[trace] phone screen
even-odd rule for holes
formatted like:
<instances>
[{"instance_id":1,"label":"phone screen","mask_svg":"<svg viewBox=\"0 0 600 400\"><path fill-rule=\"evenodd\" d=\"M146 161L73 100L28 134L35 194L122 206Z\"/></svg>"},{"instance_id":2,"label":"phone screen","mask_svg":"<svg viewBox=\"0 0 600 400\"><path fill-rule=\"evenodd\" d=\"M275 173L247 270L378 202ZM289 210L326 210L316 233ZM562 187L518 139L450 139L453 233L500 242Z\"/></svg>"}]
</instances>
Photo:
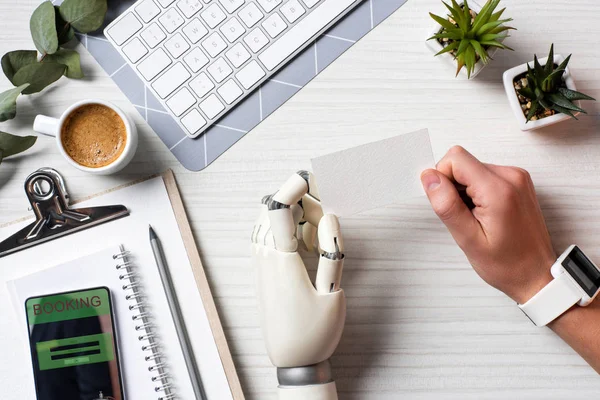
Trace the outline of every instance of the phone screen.
<instances>
[{"instance_id":1,"label":"phone screen","mask_svg":"<svg viewBox=\"0 0 600 400\"><path fill-rule=\"evenodd\" d=\"M38 400L88 400L105 399L124 400L119 366L111 301L109 288L101 287L29 298L25 303L29 330L29 339L33 365L37 397Z\"/></svg>"}]
</instances>

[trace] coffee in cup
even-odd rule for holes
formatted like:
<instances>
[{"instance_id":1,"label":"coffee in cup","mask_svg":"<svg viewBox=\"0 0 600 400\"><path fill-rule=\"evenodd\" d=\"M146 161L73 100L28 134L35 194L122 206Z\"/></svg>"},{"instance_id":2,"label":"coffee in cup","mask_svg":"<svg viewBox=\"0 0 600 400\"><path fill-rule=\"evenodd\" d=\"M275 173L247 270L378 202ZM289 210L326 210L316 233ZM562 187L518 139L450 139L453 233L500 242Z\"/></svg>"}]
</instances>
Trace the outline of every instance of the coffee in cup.
<instances>
[{"instance_id":1,"label":"coffee in cup","mask_svg":"<svg viewBox=\"0 0 600 400\"><path fill-rule=\"evenodd\" d=\"M137 132L135 126L122 111L110 103L100 100L89 100L75 104L65 111L59 120L44 116L37 116L34 123L34 130L49 135L56 136L58 145L61 152L70 163L76 167L85 171L98 174L110 174L122 169L133 157L137 144Z\"/></svg>"}]
</instances>

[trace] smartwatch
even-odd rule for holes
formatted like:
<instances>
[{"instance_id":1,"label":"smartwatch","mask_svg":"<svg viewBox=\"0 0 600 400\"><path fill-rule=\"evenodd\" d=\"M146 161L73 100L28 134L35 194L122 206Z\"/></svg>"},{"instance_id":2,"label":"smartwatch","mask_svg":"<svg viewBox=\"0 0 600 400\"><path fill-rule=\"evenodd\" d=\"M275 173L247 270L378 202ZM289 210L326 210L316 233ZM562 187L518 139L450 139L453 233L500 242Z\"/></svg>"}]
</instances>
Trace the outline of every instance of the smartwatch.
<instances>
[{"instance_id":1,"label":"smartwatch","mask_svg":"<svg viewBox=\"0 0 600 400\"><path fill-rule=\"evenodd\" d=\"M551 267L551 273L554 279L527 302L518 306L536 326L545 326L560 316L574 305L585 306L589 305L599 293L600 285L600 269L575 245L571 245L557 260Z\"/></svg>"}]
</instances>

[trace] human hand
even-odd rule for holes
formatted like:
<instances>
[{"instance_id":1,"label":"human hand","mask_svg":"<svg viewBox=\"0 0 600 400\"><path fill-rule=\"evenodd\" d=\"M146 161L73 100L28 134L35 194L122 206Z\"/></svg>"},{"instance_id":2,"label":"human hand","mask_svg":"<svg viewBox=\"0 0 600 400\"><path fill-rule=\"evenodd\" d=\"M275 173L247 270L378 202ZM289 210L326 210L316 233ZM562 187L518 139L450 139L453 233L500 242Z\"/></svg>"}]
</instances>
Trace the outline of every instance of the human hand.
<instances>
[{"instance_id":1,"label":"human hand","mask_svg":"<svg viewBox=\"0 0 600 400\"><path fill-rule=\"evenodd\" d=\"M537 199L533 183L528 172L520 168L487 164L482 163L460 146L452 147L434 169L425 170L420 178L434 211L444 223L457 243L464 252L474 269L484 281L503 292L518 303L523 304L551 281L550 267L557 258ZM472 200L475 207L470 210L460 196L456 184L466 187L466 193Z\"/></svg>"}]
</instances>

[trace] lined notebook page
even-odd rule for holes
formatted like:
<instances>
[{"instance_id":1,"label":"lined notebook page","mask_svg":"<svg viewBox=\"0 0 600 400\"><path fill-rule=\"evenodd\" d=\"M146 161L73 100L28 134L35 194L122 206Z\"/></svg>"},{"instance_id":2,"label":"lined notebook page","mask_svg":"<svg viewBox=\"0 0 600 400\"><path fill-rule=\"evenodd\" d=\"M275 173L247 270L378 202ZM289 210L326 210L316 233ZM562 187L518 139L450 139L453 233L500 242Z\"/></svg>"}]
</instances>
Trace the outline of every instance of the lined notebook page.
<instances>
[{"instance_id":1,"label":"lined notebook page","mask_svg":"<svg viewBox=\"0 0 600 400\"><path fill-rule=\"evenodd\" d=\"M115 204L125 204L130 210L130 216L33 247L0 259L0 274L4 282L15 280L14 287L19 293L38 287L42 294L102 285L113 288L113 298L117 304L123 294L114 265L112 255L122 243L132 254L130 258L141 274L143 290L149 294L150 305L157 327L157 331L171 369L171 373L181 399L194 399L193 391L153 255L149 244L148 224L152 224L160 238L172 276L208 398L222 400L233 399L226 377L177 224L162 177L157 177L150 180L79 203L75 207ZM150 381L140 342L131 322L131 311L117 313L117 328L119 337L131 336L121 342L120 354L122 358L124 383L127 400L151 400L160 396L154 390L155 384ZM4 312L10 303L5 290L0 295L0 310L6 320L2 324L12 331L0 333L4 348L12 349L7 356L4 374L27 373L30 377L30 386L17 389L27 398L35 398L34 383L28 346L23 305L19 304L15 309L17 318L13 312ZM69 268L68 274L56 279L51 279L53 273L48 269L48 279L35 285L23 276L63 264L67 265L55 269L60 272L62 268ZM28 221L0 229L0 241L32 221ZM103 253L72 264L69 261L99 252ZM10 323L13 316L19 320L19 324Z\"/></svg>"}]
</instances>

